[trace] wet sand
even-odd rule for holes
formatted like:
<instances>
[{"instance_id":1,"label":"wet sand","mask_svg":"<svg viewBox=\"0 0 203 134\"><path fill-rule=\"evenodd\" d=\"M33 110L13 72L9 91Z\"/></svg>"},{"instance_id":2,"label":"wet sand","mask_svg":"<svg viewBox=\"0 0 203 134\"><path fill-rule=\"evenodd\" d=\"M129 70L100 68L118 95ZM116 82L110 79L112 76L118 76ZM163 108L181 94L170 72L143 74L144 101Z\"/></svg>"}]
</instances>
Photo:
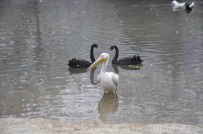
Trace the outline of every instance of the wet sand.
<instances>
[{"instance_id":1,"label":"wet sand","mask_svg":"<svg viewBox=\"0 0 203 134\"><path fill-rule=\"evenodd\" d=\"M110 133L119 134L148 134L146 133L155 134L202 134L203 132L203 126L195 126L183 124L131 124L127 123L121 124L103 124L102 122L98 121L87 121L79 123L73 123L66 121L53 120L49 119L37 118L30 119L14 118L1 118L0 121L0 130L1 134L26 134L30 133L35 134L56 134L54 133L60 134L65 133L70 134L74 133L75 134L93 134L97 133L102 134L112 134Z\"/></svg>"}]
</instances>

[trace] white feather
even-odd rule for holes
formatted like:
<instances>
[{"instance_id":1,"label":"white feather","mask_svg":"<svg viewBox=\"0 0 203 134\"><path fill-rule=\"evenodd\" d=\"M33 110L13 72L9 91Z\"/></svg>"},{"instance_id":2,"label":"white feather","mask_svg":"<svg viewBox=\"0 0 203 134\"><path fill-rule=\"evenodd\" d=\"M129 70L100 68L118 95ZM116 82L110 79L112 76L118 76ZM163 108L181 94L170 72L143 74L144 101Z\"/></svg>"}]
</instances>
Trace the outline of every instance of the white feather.
<instances>
[{"instance_id":1,"label":"white feather","mask_svg":"<svg viewBox=\"0 0 203 134\"><path fill-rule=\"evenodd\" d=\"M178 7L184 7L186 3L184 2L181 3L175 0L173 0L172 3L173 6Z\"/></svg>"},{"instance_id":2,"label":"white feather","mask_svg":"<svg viewBox=\"0 0 203 134\"><path fill-rule=\"evenodd\" d=\"M193 1L190 5L189 7L191 8L194 7L195 2Z\"/></svg>"}]
</instances>

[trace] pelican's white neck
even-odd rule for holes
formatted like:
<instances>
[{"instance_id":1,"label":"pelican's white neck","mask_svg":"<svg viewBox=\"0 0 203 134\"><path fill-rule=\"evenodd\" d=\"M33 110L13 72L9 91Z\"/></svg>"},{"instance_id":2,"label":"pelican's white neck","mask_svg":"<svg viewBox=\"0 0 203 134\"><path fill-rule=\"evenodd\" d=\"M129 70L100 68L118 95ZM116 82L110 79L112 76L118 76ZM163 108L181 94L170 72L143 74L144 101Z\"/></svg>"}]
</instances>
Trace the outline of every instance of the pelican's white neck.
<instances>
[{"instance_id":1,"label":"pelican's white neck","mask_svg":"<svg viewBox=\"0 0 203 134\"><path fill-rule=\"evenodd\" d=\"M101 72L105 73L106 71L107 66L109 61L109 57L107 57L106 62L105 61L102 65Z\"/></svg>"}]
</instances>

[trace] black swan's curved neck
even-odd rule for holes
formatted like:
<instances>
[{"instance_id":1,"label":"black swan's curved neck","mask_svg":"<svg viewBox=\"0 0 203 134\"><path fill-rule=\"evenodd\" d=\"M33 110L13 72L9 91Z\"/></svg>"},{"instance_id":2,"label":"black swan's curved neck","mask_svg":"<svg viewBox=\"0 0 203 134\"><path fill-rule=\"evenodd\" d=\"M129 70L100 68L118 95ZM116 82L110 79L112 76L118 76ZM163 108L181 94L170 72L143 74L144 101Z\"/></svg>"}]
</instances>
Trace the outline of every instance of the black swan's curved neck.
<instances>
[{"instance_id":1,"label":"black swan's curved neck","mask_svg":"<svg viewBox=\"0 0 203 134\"><path fill-rule=\"evenodd\" d=\"M97 47L96 43L95 45L94 43L91 47L90 52L90 58L93 64L93 62L95 62L94 52L93 51L95 47Z\"/></svg>"},{"instance_id":2,"label":"black swan's curved neck","mask_svg":"<svg viewBox=\"0 0 203 134\"><path fill-rule=\"evenodd\" d=\"M117 46L114 46L115 50L115 54L114 57L112 61L112 63L117 63L118 55L119 55L119 51Z\"/></svg>"},{"instance_id":3,"label":"black swan's curved neck","mask_svg":"<svg viewBox=\"0 0 203 134\"><path fill-rule=\"evenodd\" d=\"M118 65L114 64L112 64L112 66L114 70L115 73L119 74Z\"/></svg>"}]
</instances>

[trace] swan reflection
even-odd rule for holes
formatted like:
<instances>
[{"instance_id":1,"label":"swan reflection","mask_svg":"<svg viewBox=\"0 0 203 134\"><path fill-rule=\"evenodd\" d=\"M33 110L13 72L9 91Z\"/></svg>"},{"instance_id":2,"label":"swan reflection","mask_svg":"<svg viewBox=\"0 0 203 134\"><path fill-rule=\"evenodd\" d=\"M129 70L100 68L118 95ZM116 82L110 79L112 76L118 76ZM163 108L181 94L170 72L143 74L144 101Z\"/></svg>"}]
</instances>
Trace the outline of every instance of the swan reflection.
<instances>
[{"instance_id":1,"label":"swan reflection","mask_svg":"<svg viewBox=\"0 0 203 134\"><path fill-rule=\"evenodd\" d=\"M70 75L74 74L85 73L87 72L87 69L85 68L68 68L68 70ZM94 75L96 68L92 68L94 69L91 69L90 76L91 84L96 85L97 83L94 77Z\"/></svg>"},{"instance_id":2,"label":"swan reflection","mask_svg":"<svg viewBox=\"0 0 203 134\"><path fill-rule=\"evenodd\" d=\"M144 66L142 64L130 65L120 65L112 64L112 67L117 74L119 74L119 70L118 67L119 67L126 70L139 70Z\"/></svg>"},{"instance_id":3,"label":"swan reflection","mask_svg":"<svg viewBox=\"0 0 203 134\"><path fill-rule=\"evenodd\" d=\"M87 70L86 72L87 68L70 68L69 66L68 70L70 75L75 74L83 73L87 72Z\"/></svg>"},{"instance_id":4,"label":"swan reflection","mask_svg":"<svg viewBox=\"0 0 203 134\"><path fill-rule=\"evenodd\" d=\"M107 120L107 116L112 113L114 114L114 113L118 111L119 101L117 94L118 93L112 92L104 92L102 97L98 105L98 113L100 114L99 119L100 117L101 121L105 122Z\"/></svg>"}]
</instances>

